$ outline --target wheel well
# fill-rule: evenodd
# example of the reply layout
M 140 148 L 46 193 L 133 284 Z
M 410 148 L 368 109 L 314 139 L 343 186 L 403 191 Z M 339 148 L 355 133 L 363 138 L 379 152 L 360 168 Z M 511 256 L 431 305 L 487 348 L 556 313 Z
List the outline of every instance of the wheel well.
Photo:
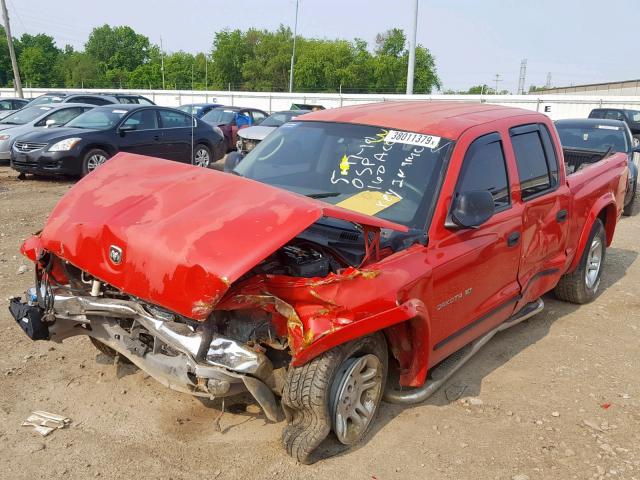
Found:
M 100 149 L 105 151 L 111 156 L 115 155 L 119 151 L 117 149 L 111 146 L 100 144 L 91 144 L 87 146 L 82 150 L 81 156 L 83 159 L 85 154 L 92 149 Z
M 600 211 L 597 218 L 601 220 L 604 226 L 606 234 L 607 246 L 611 245 L 616 224 L 616 209 L 613 204 L 609 204 Z

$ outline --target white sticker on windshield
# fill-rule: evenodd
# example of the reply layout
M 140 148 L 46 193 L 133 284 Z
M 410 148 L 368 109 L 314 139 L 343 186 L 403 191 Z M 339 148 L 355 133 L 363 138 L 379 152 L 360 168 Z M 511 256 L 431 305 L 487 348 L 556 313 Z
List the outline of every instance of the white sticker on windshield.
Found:
M 125 110 L 112 110 L 112 113 L 119 114 L 124 114 L 128 112 Z
M 439 144 L 441 139 L 440 137 L 435 136 L 403 131 L 389 130 L 387 134 L 384 138 L 384 143 L 399 143 L 420 146 L 432 149 L 436 148 Z

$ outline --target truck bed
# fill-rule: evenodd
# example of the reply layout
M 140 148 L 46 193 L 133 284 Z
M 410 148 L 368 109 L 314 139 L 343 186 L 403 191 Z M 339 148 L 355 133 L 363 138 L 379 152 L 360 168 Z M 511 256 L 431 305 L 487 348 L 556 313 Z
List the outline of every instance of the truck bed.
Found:
M 594 150 L 570 148 L 563 148 L 563 154 L 567 175 L 571 175 L 576 172 L 598 162 L 611 155 L 611 153 Z

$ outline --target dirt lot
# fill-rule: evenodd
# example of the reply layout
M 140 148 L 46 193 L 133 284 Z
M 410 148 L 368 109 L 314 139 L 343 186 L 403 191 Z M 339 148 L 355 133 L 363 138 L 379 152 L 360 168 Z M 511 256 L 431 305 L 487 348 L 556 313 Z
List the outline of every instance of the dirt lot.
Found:
M 384 404 L 368 441 L 347 454 L 338 455 L 311 466 L 298 465 L 281 451 L 279 436 L 282 424 L 269 424 L 254 406 L 237 403 L 221 419 L 222 433 L 213 428 L 219 404 L 208 405 L 186 395 L 170 391 L 130 366 L 114 365 L 84 338 L 71 338 L 63 344 L 30 341 L 14 324 L 6 308 L 7 298 L 32 286 L 32 267 L 17 253 L 22 240 L 42 226 L 50 210 L 73 182 L 31 179 L 20 181 L 8 167 L 0 166 L 0 349 L 0 478 L 77 478 L 232 479 L 236 478 L 377 479 L 407 478 L 486 479 L 569 479 L 610 478 L 640 479 L 640 300 L 638 294 L 640 287 L 640 216 L 621 221 L 612 249 L 608 250 L 601 294 L 593 304 L 578 307 L 547 298 L 544 313 L 497 336 L 433 398 L 420 406 L 405 408 Z M 20 424 L 31 411 L 39 409 L 64 414 L 73 419 L 70 427 L 43 438 Z

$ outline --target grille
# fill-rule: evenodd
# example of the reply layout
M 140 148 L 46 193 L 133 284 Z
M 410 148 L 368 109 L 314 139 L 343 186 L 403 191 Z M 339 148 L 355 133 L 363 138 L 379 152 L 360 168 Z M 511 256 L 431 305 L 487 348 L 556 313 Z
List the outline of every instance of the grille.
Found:
M 29 152 L 41 149 L 47 146 L 47 143 L 43 143 L 27 142 L 16 141 L 14 145 L 15 149 L 21 152 Z

